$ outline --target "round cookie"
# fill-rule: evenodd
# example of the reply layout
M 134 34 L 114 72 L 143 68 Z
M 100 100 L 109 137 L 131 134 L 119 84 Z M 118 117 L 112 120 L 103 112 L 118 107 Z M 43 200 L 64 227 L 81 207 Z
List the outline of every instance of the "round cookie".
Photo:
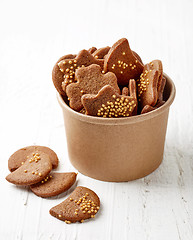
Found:
M 60 58 L 54 66 L 52 73 L 52 80 L 54 85 L 56 89 L 59 93 L 60 94 L 64 96 L 67 94 L 63 91 L 62 87 L 62 83 L 64 80 L 64 73 L 60 71 L 58 64 L 61 61 L 67 59 L 74 59 L 76 56 L 77 55 L 69 54 L 67 55 L 66 55 Z
M 82 223 L 85 219 L 94 218 L 100 207 L 100 200 L 96 193 L 86 187 L 78 186 L 72 193 L 68 198 L 61 203 L 54 207 L 50 209 L 50 214 L 58 219 L 66 222 L 67 223 L 73 223 L 78 221 Z
M 21 167 L 20 167 L 16 170 L 8 175 L 5 179 L 11 183 L 18 185 L 25 185 L 25 186 L 34 184 L 41 181 L 42 180 L 47 176 L 52 169 L 52 165 L 49 157 L 50 156 L 45 153 L 40 151 L 36 151 L 29 154 L 28 160 L 23 163 Z
M 77 174 L 73 172 L 63 173 L 58 173 L 54 172 L 50 174 L 44 179 L 40 182 L 30 186 L 31 191 L 38 196 L 43 197 L 43 198 L 55 196 L 66 191 L 75 183 Z
M 58 158 L 55 152 L 51 149 L 47 147 L 43 146 L 39 146 L 33 145 L 35 146 L 29 146 L 22 148 L 18 150 L 10 156 L 9 160 L 8 161 L 8 167 L 11 172 L 15 171 L 18 168 L 22 165 L 22 162 L 24 162 L 27 160 L 27 156 L 29 156 L 32 152 L 41 151 L 49 155 L 50 159 L 50 160 L 52 164 L 53 169 L 57 168 L 58 164 Z

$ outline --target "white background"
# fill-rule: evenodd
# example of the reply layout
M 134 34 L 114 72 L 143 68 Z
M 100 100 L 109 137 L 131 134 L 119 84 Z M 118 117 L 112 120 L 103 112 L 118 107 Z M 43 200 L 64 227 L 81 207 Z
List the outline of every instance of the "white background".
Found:
M 193 26 L 193 0 L 187 0 L 157 1 L 159 0 L 136 1 L 116 0 L 92 1 L 87 0 L 75 1 L 8 1 L 0 0 L 0 7 L 0 151 L 0 187 L 1 191 L 0 202 L 0 240 L 15 239 L 19 240 L 76 239 L 90 240 L 94 239 L 169 240 L 193 240 L 193 235 L 193 101 Z M 101 209 L 94 220 L 68 225 L 49 215 L 49 209 L 64 200 L 72 190 L 55 198 L 47 199 L 42 199 L 32 194 L 29 190 L 14 186 L 5 181 L 5 177 L 9 172 L 7 166 L 7 161 L 10 155 L 19 148 L 29 145 L 36 144 L 49 146 L 58 154 L 60 161 L 59 171 L 70 171 L 74 170 L 69 161 L 63 123 L 62 112 L 56 99 L 56 92 L 51 79 L 51 71 L 58 58 L 69 53 L 76 53 L 82 49 L 87 49 L 92 46 L 101 47 L 111 45 L 122 37 L 128 38 L 131 48 L 137 52 L 145 63 L 149 62 L 154 59 L 162 59 L 164 70 L 174 81 L 177 89 L 177 96 L 170 110 L 163 164 L 152 174 L 142 179 L 126 183 L 108 183 L 94 180 L 79 174 L 77 184 L 89 187 L 97 193 L 101 200 Z

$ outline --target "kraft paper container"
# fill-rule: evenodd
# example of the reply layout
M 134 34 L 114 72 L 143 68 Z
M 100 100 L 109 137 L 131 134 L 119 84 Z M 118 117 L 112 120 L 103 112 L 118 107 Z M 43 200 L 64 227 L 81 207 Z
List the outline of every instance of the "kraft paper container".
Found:
M 114 181 L 119 182 L 124 181 L 128 181 L 144 177 L 157 169 L 161 162 L 162 162 L 167 124 L 168 118 L 169 108 L 173 101 L 175 96 L 175 87 L 171 79 L 165 74 L 167 81 L 164 93 L 164 99 L 166 102 L 163 106 L 151 112 L 141 115 L 131 117 L 119 118 L 104 118 L 88 116 L 77 112 L 70 108 L 59 94 L 57 95 L 59 103 L 62 107 L 64 119 L 67 141 L 69 157 L 72 164 L 77 170 L 83 174 L 96 179 L 104 181 Z

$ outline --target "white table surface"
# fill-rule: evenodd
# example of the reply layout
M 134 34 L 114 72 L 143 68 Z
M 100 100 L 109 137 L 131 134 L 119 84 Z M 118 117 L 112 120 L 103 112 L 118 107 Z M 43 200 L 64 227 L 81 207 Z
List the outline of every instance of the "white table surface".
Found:
M 140 1 L 115 0 L 95 1 L 4 1 L 0 0 L 0 144 L 1 148 L 0 161 L 0 187 L 1 191 L 0 204 L 0 239 L 35 240 L 103 239 L 108 240 L 115 239 L 148 240 L 193 240 L 193 85 L 193 27 L 193 0 L 160 1 L 156 0 Z M 163 164 L 154 173 L 142 179 L 124 183 L 110 183 L 98 181 L 79 174 L 77 184 L 91 188 L 98 194 L 101 200 L 101 210 L 94 220 L 87 221 L 83 224 L 78 223 L 68 225 L 49 215 L 49 209 L 64 200 L 72 190 L 51 199 L 42 199 L 32 194 L 29 190 L 14 186 L 6 181 L 5 177 L 9 172 L 7 166 L 7 160 L 12 153 L 22 147 L 35 144 L 45 145 L 55 150 L 61 162 L 58 171 L 74 171 L 73 166 L 69 163 L 62 112 L 56 98 L 56 91 L 52 83 L 51 76 L 52 67 L 61 55 L 75 53 L 82 49 L 87 49 L 92 46 L 101 47 L 112 44 L 121 37 L 127 37 L 133 50 L 139 53 L 145 63 L 155 59 L 161 59 L 166 73 L 174 80 L 177 90 L 176 98 L 170 110 Z

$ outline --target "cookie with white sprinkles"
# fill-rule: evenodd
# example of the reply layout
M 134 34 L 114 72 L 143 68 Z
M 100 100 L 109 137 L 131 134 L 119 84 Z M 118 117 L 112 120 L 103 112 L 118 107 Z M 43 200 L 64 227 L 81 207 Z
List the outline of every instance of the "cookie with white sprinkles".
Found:
M 36 151 L 36 152 L 29 154 L 28 159 L 18 169 L 11 173 L 5 179 L 11 183 L 18 185 L 31 185 L 41 181 L 49 174 L 52 169 L 52 165 L 48 154 L 45 153 L 40 151 Z
M 89 94 L 87 94 L 83 95 L 81 99 L 87 115 L 89 115 L 101 117 L 128 117 L 134 115 L 136 115 L 137 102 L 136 91 L 136 85 L 135 80 L 130 80 L 129 89 L 130 87 L 130 96 L 119 95 L 111 86 L 107 85 L 102 88 L 97 95 Z
M 127 39 L 123 38 L 123 39 L 118 40 L 111 48 L 108 53 L 105 57 L 104 66 L 104 71 L 107 72 L 112 72 L 116 75 L 118 80 L 118 84 L 123 85 L 121 86 L 128 85 L 130 79 L 138 79 L 143 70 L 143 64 L 139 61 L 130 48 L 129 44 Z
M 73 172 L 62 173 L 52 172 L 41 181 L 40 182 L 30 186 L 31 191 L 38 196 L 45 198 L 46 197 L 50 197 L 55 196 L 62 193 L 66 191 L 75 183 L 77 174 Z
M 80 186 L 79 185 L 72 193 L 68 198 L 58 205 L 50 209 L 50 214 L 58 219 L 63 221 L 68 224 L 70 223 L 79 222 L 85 222 L 83 221 L 90 218 L 94 218 L 97 212 L 99 211 L 100 207 L 100 200 L 96 193 L 90 189 Z

